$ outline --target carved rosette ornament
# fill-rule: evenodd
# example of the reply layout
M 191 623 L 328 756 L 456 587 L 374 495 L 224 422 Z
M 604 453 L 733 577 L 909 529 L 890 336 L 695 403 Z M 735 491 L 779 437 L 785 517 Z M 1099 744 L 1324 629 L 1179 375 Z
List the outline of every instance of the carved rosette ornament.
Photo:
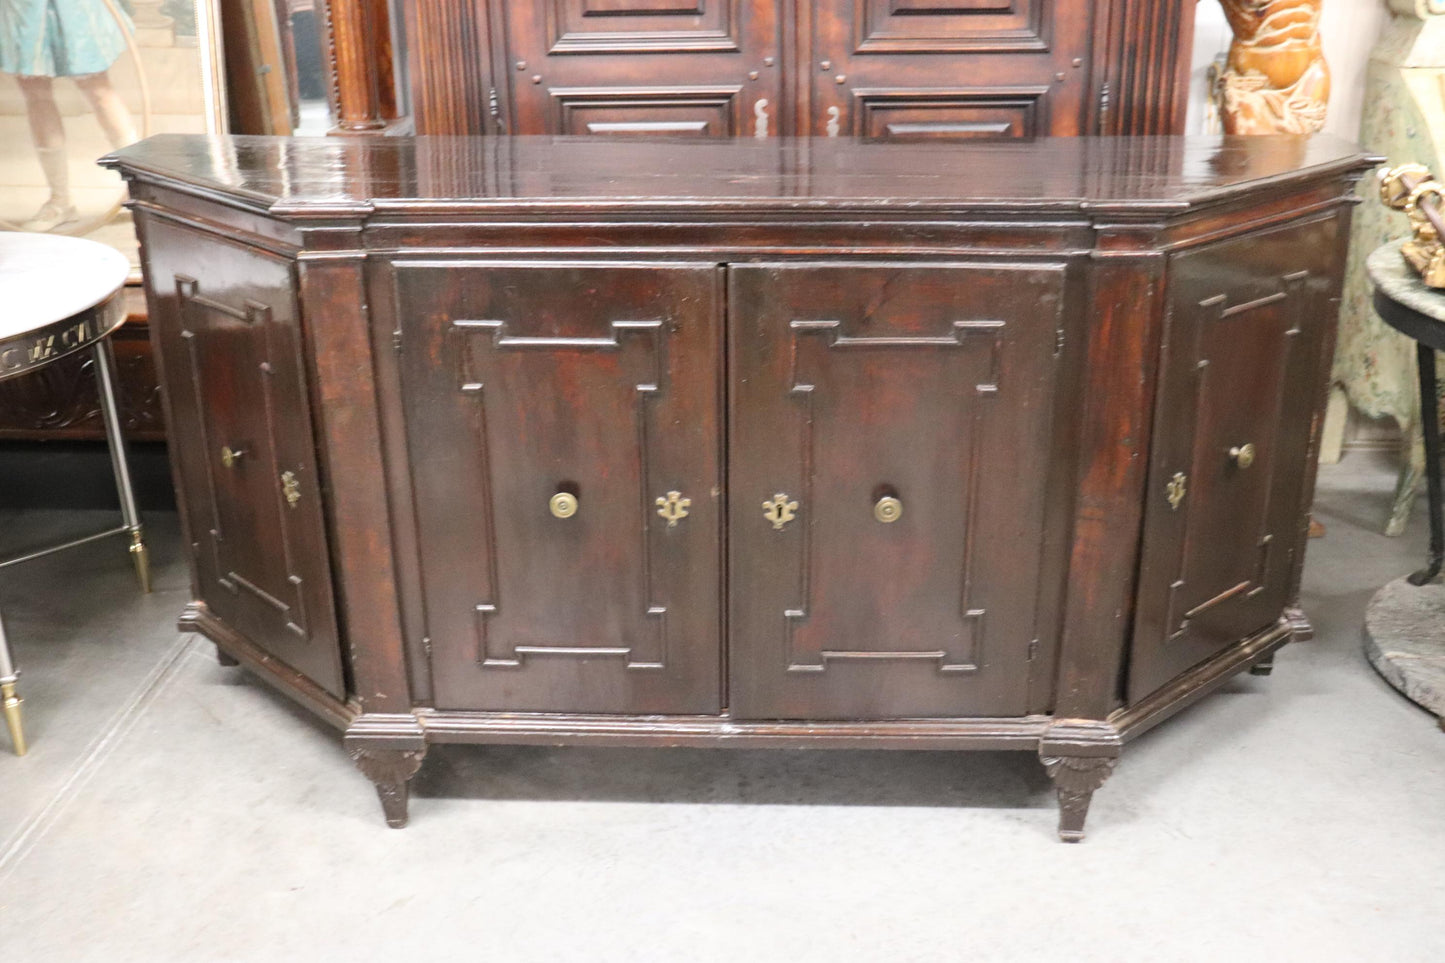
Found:
M 1220 0 L 1234 37 L 1229 49 L 1226 68 L 1219 80 L 1219 101 L 1226 134 L 1311 133 L 1321 129 L 1325 120 L 1330 84 L 1328 68 L 1323 56 L 1318 26 L 1323 0 Z

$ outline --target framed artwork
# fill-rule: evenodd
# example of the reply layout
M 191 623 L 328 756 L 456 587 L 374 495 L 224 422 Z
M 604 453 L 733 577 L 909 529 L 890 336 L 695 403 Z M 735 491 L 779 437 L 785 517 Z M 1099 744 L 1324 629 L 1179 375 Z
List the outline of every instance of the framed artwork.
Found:
M 0 213 L 0 229 L 44 232 L 91 237 L 125 252 L 138 274 L 137 246 L 120 179 L 94 162 L 112 149 L 160 132 L 221 132 L 227 127 L 217 0 L 0 0 Z

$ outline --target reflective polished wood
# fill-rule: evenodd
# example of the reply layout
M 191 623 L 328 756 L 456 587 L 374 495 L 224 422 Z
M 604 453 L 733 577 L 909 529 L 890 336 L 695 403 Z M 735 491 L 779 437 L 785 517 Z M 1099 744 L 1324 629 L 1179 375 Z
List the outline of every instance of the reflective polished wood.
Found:
M 163 136 L 124 150 L 108 161 L 127 177 L 144 248 L 155 343 L 177 434 L 171 449 L 193 553 L 195 600 L 181 621 L 339 727 L 394 826 L 406 821 L 406 786 L 432 742 L 1023 749 L 1037 752 L 1058 788 L 1063 839 L 1080 839 L 1089 800 L 1129 740 L 1309 630 L 1296 605 L 1353 182 L 1371 163 L 1349 144 L 1323 138 L 1069 138 L 963 144 L 840 139 L 334 138 L 321 141 Z

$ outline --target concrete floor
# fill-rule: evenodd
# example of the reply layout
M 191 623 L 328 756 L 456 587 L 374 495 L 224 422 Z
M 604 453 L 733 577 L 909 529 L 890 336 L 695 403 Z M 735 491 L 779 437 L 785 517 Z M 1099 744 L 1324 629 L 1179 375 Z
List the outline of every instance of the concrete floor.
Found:
M 1329 534 L 1311 544 L 1304 595 L 1318 638 L 1281 651 L 1273 677 L 1245 677 L 1129 746 L 1115 775 L 1096 796 L 1086 843 L 1058 844 L 1051 790 L 1033 755 L 434 747 L 417 782 L 409 830 L 386 830 L 370 787 L 342 754 L 336 734 L 240 671 L 218 667 L 210 644 L 178 635 L 171 624 L 187 593 L 173 516 L 152 517 L 159 586 L 152 597 L 136 596 L 123 543 L 97 544 L 0 575 L 0 599 L 21 665 L 33 752 L 23 760 L 0 754 L 0 960 L 17 961 L 325 960 L 670 961 L 1222 961 L 1440 961 L 1445 943 L 1445 742 L 1433 719 L 1386 686 L 1365 663 L 1359 646 L 1363 611 L 1372 591 L 1424 557 L 1421 518 L 1401 540 L 1377 535 L 1390 503 L 1389 462 L 1358 454 L 1323 472 L 1316 514 Z M 1 552 L 61 527 L 100 522 L 98 516 L 0 513 Z

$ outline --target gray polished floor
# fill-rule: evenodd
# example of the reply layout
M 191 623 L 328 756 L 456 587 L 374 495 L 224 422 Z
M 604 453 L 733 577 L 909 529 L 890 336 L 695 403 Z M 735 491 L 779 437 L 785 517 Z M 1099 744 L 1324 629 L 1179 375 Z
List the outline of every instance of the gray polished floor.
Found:
M 15 961 L 369 960 L 626 961 L 1200 960 L 1440 961 L 1445 938 L 1445 732 L 1375 676 L 1360 653 L 1361 618 L 1372 591 L 1424 557 L 1421 518 L 1401 540 L 1377 534 L 1390 505 L 1391 464 L 1358 454 L 1322 474 L 1317 514 L 1329 535 L 1311 544 L 1304 596 L 1318 639 L 1282 651 L 1273 677 L 1245 677 L 1128 747 L 1118 771 L 1096 796 L 1086 843 L 1068 847 L 1055 841 L 1052 792 L 1031 755 L 436 747 L 418 778 L 409 830 L 386 830 L 369 786 L 343 756 L 335 734 L 171 626 L 186 593 L 174 519 L 152 517 L 158 592 L 136 596 L 123 543 L 115 540 L 0 574 L 0 601 L 21 663 L 32 754 L 0 759 L 0 960 Z M 99 517 L 0 513 L 6 548 Z

